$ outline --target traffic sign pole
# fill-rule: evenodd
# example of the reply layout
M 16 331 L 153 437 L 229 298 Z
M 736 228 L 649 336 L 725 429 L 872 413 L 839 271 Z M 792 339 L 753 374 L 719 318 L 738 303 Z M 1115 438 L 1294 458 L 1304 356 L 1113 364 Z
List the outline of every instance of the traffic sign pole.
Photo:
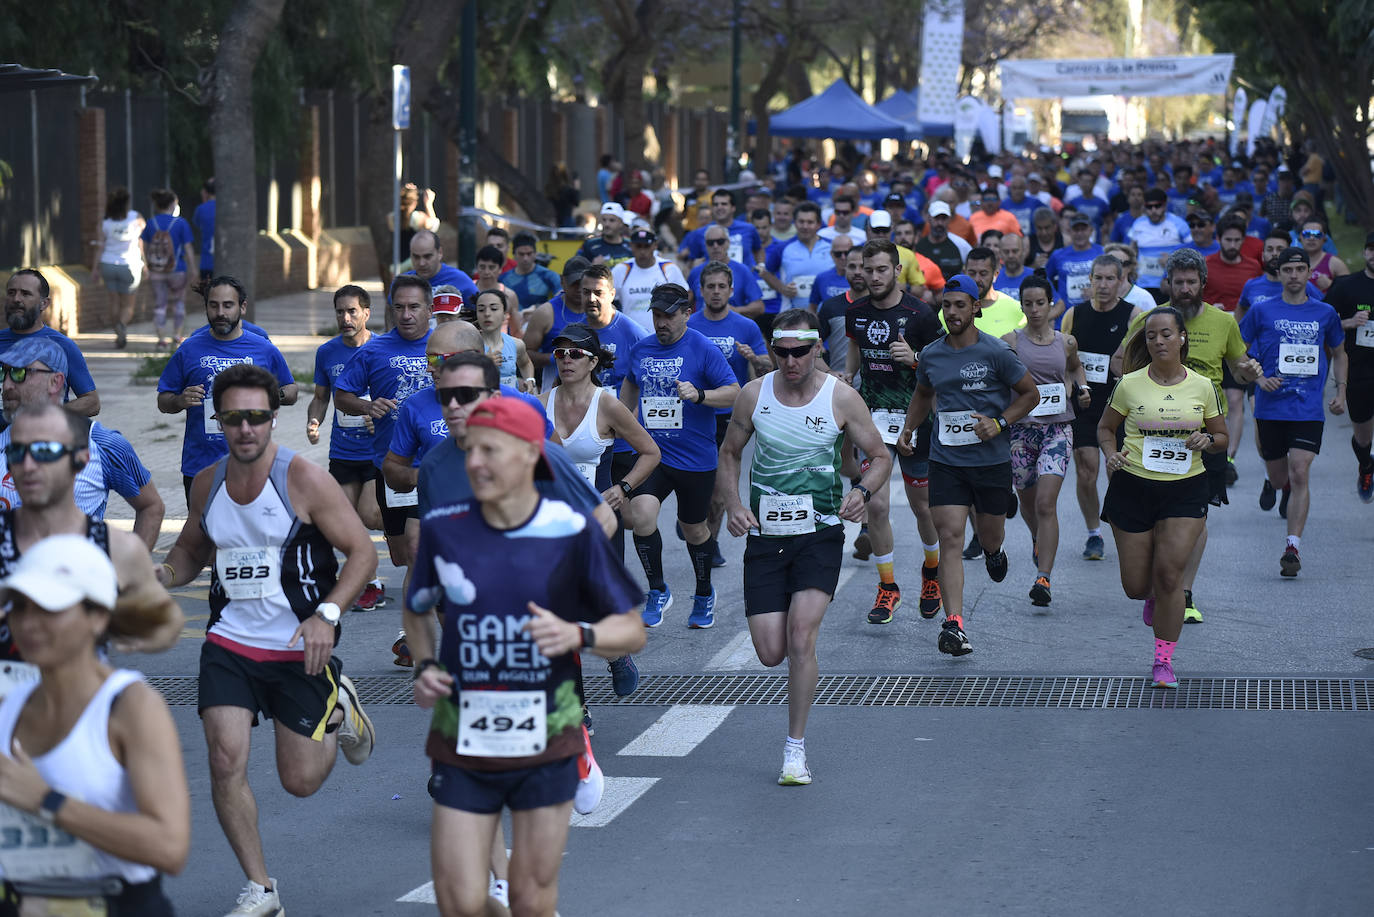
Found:
M 410 127 L 411 106 L 410 101 L 410 74 L 408 66 L 394 65 L 392 69 L 393 73 L 393 122 L 394 150 L 392 273 L 393 282 L 398 273 L 401 260 L 400 241 L 402 231 L 400 205 L 401 182 L 403 168 L 401 131 Z

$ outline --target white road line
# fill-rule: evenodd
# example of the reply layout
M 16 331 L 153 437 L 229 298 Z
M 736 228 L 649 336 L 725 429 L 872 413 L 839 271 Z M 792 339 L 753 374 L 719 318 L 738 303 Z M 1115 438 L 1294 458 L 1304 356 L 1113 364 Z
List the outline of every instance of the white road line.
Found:
M 736 635 L 706 663 L 705 671 L 732 671 L 751 670 L 763 671 L 767 670 L 758 660 L 750 635 L 747 630 Z M 859 568 L 847 564 L 842 570 L 837 581 L 836 596 Z
M 606 826 L 626 809 L 657 782 L 659 778 L 653 777 L 621 777 L 607 776 L 602 798 L 596 809 L 587 815 L 573 814 L 570 827 L 577 828 L 597 828 Z
M 437 901 L 432 880 L 413 890 L 400 898 L 396 899 L 398 903 L 413 903 L 436 904 Z
M 682 757 L 688 754 L 717 728 L 733 710 L 731 706 L 677 705 L 669 709 L 654 723 L 616 754 L 626 756 Z
M 728 663 L 733 659 L 742 646 L 747 644 L 752 652 L 752 644 L 749 633 L 746 629 L 735 636 L 705 664 L 705 670 L 718 670 L 724 668 L 733 668 Z

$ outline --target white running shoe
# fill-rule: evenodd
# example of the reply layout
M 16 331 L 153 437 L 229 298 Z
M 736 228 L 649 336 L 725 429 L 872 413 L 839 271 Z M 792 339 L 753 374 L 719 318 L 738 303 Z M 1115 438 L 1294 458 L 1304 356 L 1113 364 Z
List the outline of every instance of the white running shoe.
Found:
M 806 763 L 806 757 L 804 748 L 786 744 L 784 754 L 784 761 L 778 781 L 778 785 L 787 786 L 809 785 L 812 779 Z
M 590 813 L 597 807 L 603 795 L 605 782 L 603 773 L 590 751 L 590 745 L 584 757 L 587 770 L 587 775 L 580 780 L 574 798 L 574 810 L 579 814 L 585 815 Z
M 343 711 L 343 718 L 339 726 L 338 735 L 339 746 L 349 763 L 359 765 L 365 762 L 372 752 L 375 744 L 375 731 L 371 721 L 362 707 L 353 684 L 349 678 L 341 674 L 338 678 L 338 702 Z
M 285 917 L 285 909 L 281 906 L 275 879 L 269 879 L 270 887 L 265 887 L 250 880 L 237 899 L 235 908 L 226 915 L 226 917 Z
M 493 898 L 504 907 L 509 907 L 509 884 L 507 880 L 503 880 L 492 877 L 489 883 L 489 897 Z

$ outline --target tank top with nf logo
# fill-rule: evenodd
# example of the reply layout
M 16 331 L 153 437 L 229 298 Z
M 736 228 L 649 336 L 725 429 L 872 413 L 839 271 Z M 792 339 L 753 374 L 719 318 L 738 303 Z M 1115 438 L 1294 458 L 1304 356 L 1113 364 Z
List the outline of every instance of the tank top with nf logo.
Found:
M 840 447 L 842 433 L 833 410 L 834 376 L 827 376 L 817 395 L 803 407 L 782 405 L 774 393 L 778 373 L 772 372 L 763 377 L 757 402 L 751 418 L 755 431 L 755 447 L 750 470 L 750 506 L 761 526 L 759 534 L 769 538 L 806 534 L 841 523 L 837 514 L 843 497 L 842 482 L 838 472 L 841 460 Z

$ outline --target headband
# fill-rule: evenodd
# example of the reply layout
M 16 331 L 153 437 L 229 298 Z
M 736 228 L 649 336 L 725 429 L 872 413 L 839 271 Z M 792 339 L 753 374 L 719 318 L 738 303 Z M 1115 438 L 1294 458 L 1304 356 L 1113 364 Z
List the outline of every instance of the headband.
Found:
M 772 332 L 772 340 L 777 341 L 783 338 L 793 338 L 804 341 L 820 341 L 820 335 L 818 331 L 814 329 L 804 328 L 788 328 L 786 329 L 774 329 Z

